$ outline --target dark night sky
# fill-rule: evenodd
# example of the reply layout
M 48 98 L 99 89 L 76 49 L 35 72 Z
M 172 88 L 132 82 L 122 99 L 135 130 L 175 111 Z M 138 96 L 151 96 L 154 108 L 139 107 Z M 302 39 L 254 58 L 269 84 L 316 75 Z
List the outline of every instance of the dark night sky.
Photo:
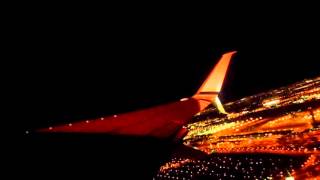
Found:
M 223 18 L 221 14 L 208 16 L 202 15 L 197 16 L 169 15 L 165 17 L 160 15 L 150 17 L 146 14 L 121 16 L 114 14 L 106 18 L 90 18 L 74 14 L 58 17 L 54 14 L 42 17 L 38 14 L 20 18 L 21 24 L 15 30 L 20 51 L 14 56 L 21 60 L 16 70 L 21 74 L 15 84 L 18 108 L 23 110 L 19 112 L 24 118 L 21 123 L 22 130 L 45 126 L 56 123 L 74 121 L 86 118 L 93 118 L 105 115 L 124 112 L 176 100 L 182 97 L 191 96 L 197 89 L 222 53 L 232 50 L 238 51 L 230 67 L 229 71 L 221 97 L 226 101 L 232 100 L 307 78 L 319 75 L 319 30 L 315 22 L 316 17 L 313 11 L 303 17 L 289 15 L 269 17 L 268 15 L 252 18 L 252 14 L 241 16 L 232 15 Z

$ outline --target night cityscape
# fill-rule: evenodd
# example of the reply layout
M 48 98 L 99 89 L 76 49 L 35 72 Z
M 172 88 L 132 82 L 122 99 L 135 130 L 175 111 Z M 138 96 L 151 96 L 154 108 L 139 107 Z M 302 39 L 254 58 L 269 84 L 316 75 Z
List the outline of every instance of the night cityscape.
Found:
M 55 172 L 56 175 L 65 174 L 73 177 L 73 171 L 69 172 L 69 168 L 82 171 L 83 175 L 98 178 L 104 171 L 96 162 L 105 162 L 107 167 L 112 167 L 108 170 L 107 177 L 126 177 L 120 172 L 125 171 L 134 177 L 161 179 L 315 179 L 319 178 L 319 157 L 320 91 L 320 77 L 304 79 L 294 83 L 227 102 L 222 105 L 224 109 L 210 100 L 209 104 L 205 103 L 202 110 L 192 109 L 193 98 L 204 98 L 208 96 L 194 95 L 192 99 L 183 98 L 171 105 L 159 106 L 154 120 L 153 115 L 153 108 L 125 114 L 116 114 L 79 121 L 53 124 L 35 129 L 27 129 L 24 133 L 26 145 L 31 148 L 26 151 L 29 156 L 23 157 L 29 161 L 37 160 L 37 169 L 42 169 L 39 165 L 45 164 L 49 168 L 41 171 L 46 173 Z M 180 113 L 180 114 L 190 114 L 193 116 L 182 121 L 173 118 Z M 52 152 L 55 158 L 46 163 L 47 152 Z M 59 173 L 52 169 L 55 164 L 59 164 Z M 142 171 L 139 167 L 140 163 L 144 164 Z M 169 107 L 169 114 L 164 110 Z M 91 172 L 97 172 L 93 176 Z M 137 162 L 139 166 L 135 166 Z
M 24 8 L 10 27 L 13 34 L 7 47 L 13 47 L 9 57 L 13 68 L 7 75 L 13 78 L 9 80 L 10 93 L 5 95 L 10 99 L 8 106 L 13 108 L 9 122 L 13 123 L 12 127 L 3 126 L 11 153 L 7 156 L 11 177 L 17 176 L 21 179 L 152 179 L 186 180 L 211 179 L 253 179 L 306 180 L 320 179 L 320 93 L 319 26 L 319 11 L 306 8 L 306 13 L 299 11 L 305 7 L 271 6 L 265 10 L 253 7 L 248 15 L 242 8 L 208 6 L 208 10 L 197 13 L 187 8 L 150 8 L 140 11 L 132 6 L 116 8 L 110 6 L 106 9 L 89 12 L 82 8 L 77 8 L 75 4 L 64 10 L 40 8 L 36 10 Z M 178 9 L 185 13 L 177 13 Z
M 239 100 L 227 103 L 225 106 L 229 114 L 225 116 L 220 116 L 216 108 L 210 107 L 193 118 L 193 120 L 185 126 L 189 131 L 183 139 L 183 144 L 194 149 L 204 152 L 206 155 L 192 157 L 175 154 L 171 160 L 161 167 L 156 179 L 196 179 L 200 178 L 217 179 L 319 179 L 320 173 L 320 77 L 313 79 L 307 79 L 289 86 L 284 87 L 263 93 L 243 98 Z

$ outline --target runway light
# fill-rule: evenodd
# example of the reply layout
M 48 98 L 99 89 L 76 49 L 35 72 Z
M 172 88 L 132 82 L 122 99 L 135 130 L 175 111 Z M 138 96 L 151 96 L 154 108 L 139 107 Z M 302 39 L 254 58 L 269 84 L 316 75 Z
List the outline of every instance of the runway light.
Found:
M 53 128 L 54 127 L 49 127 L 49 130 L 52 130 Z
M 86 123 L 89 123 L 91 121 L 87 120 L 86 119 Z
M 103 116 L 102 118 L 99 119 L 104 120 Z
M 25 131 L 25 134 L 29 134 L 29 131 Z
M 118 117 L 116 116 L 118 115 L 113 115 L 114 118 Z
M 70 123 L 67 125 L 72 126 L 72 123 Z

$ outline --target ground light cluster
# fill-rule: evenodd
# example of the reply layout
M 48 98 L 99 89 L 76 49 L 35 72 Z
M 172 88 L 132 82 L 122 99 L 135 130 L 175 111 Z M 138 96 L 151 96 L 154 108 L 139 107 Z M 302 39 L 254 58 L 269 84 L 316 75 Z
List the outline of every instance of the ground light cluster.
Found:
M 198 151 L 200 155 L 190 155 L 184 152 L 173 153 L 171 159 L 166 162 L 161 166 L 154 179 L 285 179 L 289 180 L 296 179 L 320 179 L 320 76 L 313 79 L 307 79 L 288 86 L 244 98 L 225 104 L 225 108 L 228 113 L 227 115 L 220 114 L 215 107 L 209 107 L 196 115 L 185 127 L 188 131 L 187 135 L 183 138 L 183 144 L 191 150 L 185 149 L 182 151 Z

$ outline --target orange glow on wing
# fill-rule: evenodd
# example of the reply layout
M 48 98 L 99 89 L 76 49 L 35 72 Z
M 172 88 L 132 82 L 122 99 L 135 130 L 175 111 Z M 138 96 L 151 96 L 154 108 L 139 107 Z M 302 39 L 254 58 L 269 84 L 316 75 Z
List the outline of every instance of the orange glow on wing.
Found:
M 197 93 L 204 92 L 220 92 L 228 68 L 232 55 L 236 53 L 236 51 L 232 51 L 234 52 L 231 52 L 224 54 L 220 60 L 211 72 L 208 77 L 200 88 Z
M 155 107 L 137 111 L 90 120 L 81 121 L 64 125 L 56 126 L 38 130 L 41 132 L 49 132 L 72 133 L 104 133 L 118 135 L 149 136 L 160 138 L 167 138 L 175 133 L 185 124 L 191 119 L 193 115 L 202 110 L 210 104 L 210 101 L 207 101 L 193 98 L 183 99 L 185 100 L 163 105 L 157 106 Z

